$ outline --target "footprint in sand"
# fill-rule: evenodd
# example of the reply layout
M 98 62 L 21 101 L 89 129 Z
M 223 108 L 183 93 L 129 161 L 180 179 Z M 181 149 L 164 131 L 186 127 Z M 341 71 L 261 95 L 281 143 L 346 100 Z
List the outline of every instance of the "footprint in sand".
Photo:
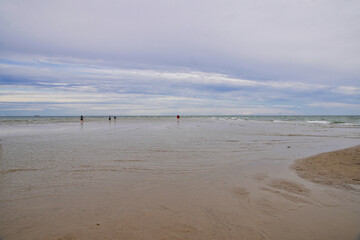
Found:
M 254 179 L 262 182 L 265 181 L 268 177 L 269 176 L 265 173 L 258 173 L 254 175 Z
M 67 234 L 61 237 L 57 238 L 57 240 L 74 240 L 79 239 L 73 234 Z
M 249 191 L 246 188 L 242 187 L 237 187 L 233 189 L 234 194 L 237 194 L 235 195 L 242 197 L 240 198 L 244 198 L 248 199 L 249 197 L 249 193 L 250 195 Z

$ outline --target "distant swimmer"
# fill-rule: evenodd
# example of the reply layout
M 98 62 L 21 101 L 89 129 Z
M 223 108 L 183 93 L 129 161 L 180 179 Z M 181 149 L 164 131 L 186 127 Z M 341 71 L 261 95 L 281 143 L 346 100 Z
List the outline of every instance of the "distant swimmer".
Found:
M 111 117 L 110 114 L 108 120 L 109 118 L 109 122 L 111 122 Z
M 83 121 L 84 119 L 82 114 L 80 117 L 80 124 L 83 124 Z
M 180 118 L 180 116 L 178 114 L 177 117 L 178 121 Z

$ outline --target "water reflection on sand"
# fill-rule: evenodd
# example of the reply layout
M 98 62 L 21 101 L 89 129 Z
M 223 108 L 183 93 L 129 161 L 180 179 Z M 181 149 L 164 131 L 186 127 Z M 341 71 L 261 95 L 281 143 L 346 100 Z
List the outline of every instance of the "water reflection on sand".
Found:
M 360 230 L 358 226 L 360 219 L 360 191 L 340 189 L 314 184 L 299 177 L 288 167 L 297 159 L 328 151 L 349 147 L 359 143 L 360 128 L 335 127 L 323 124 L 304 124 L 277 122 L 235 121 L 231 119 L 211 118 L 183 118 L 179 121 L 173 118 L 119 118 L 116 123 L 96 121 L 86 122 L 82 125 L 69 122 L 39 124 L 32 126 L 21 126 L 15 131 L 11 127 L 1 134 L 0 187 L 0 234 L 3 239 L 354 239 Z

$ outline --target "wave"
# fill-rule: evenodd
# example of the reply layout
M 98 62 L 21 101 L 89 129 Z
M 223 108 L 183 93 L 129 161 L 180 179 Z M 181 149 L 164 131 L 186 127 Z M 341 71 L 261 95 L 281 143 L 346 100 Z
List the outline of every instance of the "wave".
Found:
M 221 116 L 216 119 L 230 121 L 248 121 L 263 122 L 284 123 L 307 124 L 335 125 L 342 126 L 360 126 L 360 116 Z
M 315 120 L 311 121 L 313 120 L 309 120 L 305 122 L 307 122 L 307 123 L 322 124 L 331 124 L 331 122 L 322 120 L 319 121 Z

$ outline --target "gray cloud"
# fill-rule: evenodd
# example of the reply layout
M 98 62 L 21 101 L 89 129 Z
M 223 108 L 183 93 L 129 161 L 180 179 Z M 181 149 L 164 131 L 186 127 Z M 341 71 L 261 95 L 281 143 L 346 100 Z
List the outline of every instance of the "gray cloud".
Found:
M 3 0 L 0 9 L 0 29 L 2 33 L 0 44 L 2 53 L 20 53 L 81 58 L 102 59 L 115 65 L 169 68 L 186 67 L 200 70 L 226 72 L 241 76 L 262 77 L 266 79 L 281 79 L 322 82 L 343 80 L 350 84 L 360 76 L 360 33 L 359 29 L 360 15 L 360 1 L 319 0 L 315 1 L 305 0 L 284 1 L 280 0 L 270 1 L 235 0 L 216 1 L 212 0 L 188 1 L 147 1 L 143 0 L 127 1 L 23 1 Z
M 277 0 L 219 0 L 179 1 L 159 0 L 155 1 L 137 0 L 130 1 L 58 0 L 51 1 L 31 0 L 2 0 L 0 6 L 0 113 L 8 114 L 14 111 L 41 111 L 48 113 L 76 114 L 82 109 L 87 109 L 92 114 L 105 114 L 109 111 L 126 114 L 163 114 L 181 111 L 191 114 L 240 114 L 245 113 L 260 114 L 333 113 L 358 114 L 360 89 L 360 1 L 316 0 L 295 0 L 291 1 Z
M 43 108 L 44 112 L 54 111 L 76 114 L 80 111 L 86 109 L 87 114 L 105 114 L 110 111 L 119 114 L 172 114 L 178 111 L 189 114 L 285 114 L 318 113 L 320 111 L 312 112 L 311 108 L 317 107 L 336 108 L 341 107 L 344 114 L 359 112 L 359 87 L 342 85 L 335 87 L 313 83 L 309 83 L 277 81 L 268 81 L 238 78 L 225 74 L 187 70 L 181 71 L 138 69 L 127 69 L 86 66 L 61 62 L 57 64 L 48 62 L 0 63 L 0 83 L 2 87 L 0 91 L 0 113 L 8 112 L 17 107 L 23 109 L 26 103 L 31 110 Z

